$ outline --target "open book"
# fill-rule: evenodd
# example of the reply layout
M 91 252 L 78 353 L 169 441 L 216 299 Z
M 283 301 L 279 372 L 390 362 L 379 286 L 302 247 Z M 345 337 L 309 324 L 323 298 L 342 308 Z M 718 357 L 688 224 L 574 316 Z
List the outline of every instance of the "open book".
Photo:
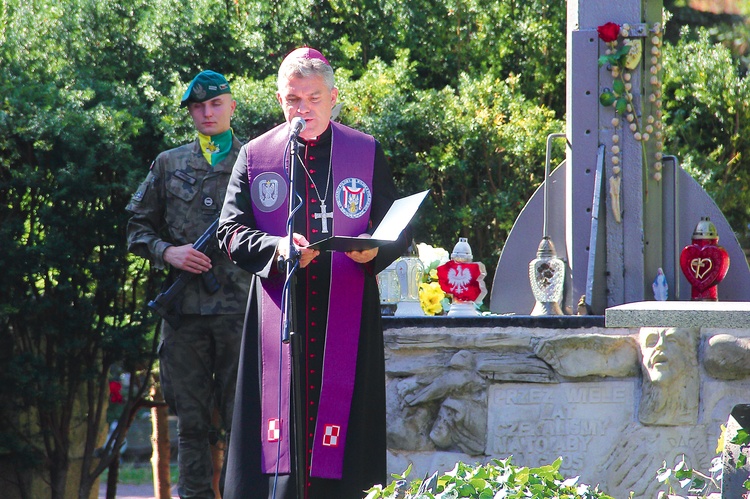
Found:
M 309 248 L 324 251 L 360 251 L 377 247 L 390 243 L 396 240 L 414 215 L 429 191 L 427 190 L 394 201 L 390 208 L 370 238 L 350 236 L 334 236 L 310 245 Z

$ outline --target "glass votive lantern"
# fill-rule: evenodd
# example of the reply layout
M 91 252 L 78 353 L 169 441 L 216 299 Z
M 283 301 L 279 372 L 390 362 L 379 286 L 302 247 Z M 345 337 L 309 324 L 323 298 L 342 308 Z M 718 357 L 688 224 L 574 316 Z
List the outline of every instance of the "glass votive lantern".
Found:
M 421 307 L 419 293 L 419 285 L 423 278 L 424 272 L 424 267 L 420 259 L 416 256 L 404 256 L 395 261 L 395 270 L 398 278 L 400 289 L 400 298 L 395 316 L 422 316 L 424 313 Z
M 381 310 L 381 315 L 386 316 L 393 316 L 397 308 L 397 304 L 401 298 L 401 288 L 398 275 L 396 271 L 396 262 L 393 262 L 376 276 L 379 290 Z

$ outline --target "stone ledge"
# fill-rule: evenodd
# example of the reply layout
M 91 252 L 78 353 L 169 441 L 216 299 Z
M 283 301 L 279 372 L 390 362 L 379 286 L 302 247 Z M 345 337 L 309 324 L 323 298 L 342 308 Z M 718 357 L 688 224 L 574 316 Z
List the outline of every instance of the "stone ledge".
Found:
M 499 327 L 503 328 L 512 327 L 562 329 L 578 329 L 604 326 L 604 316 L 598 315 L 581 316 L 573 315 L 539 316 L 507 314 L 508 315 L 487 315 L 472 317 L 424 316 L 407 317 L 399 316 L 383 316 L 384 329 L 413 328 L 487 328 Z
M 658 301 L 644 301 L 625 304 L 605 309 L 605 327 L 701 327 L 742 329 L 750 327 L 750 302 Z

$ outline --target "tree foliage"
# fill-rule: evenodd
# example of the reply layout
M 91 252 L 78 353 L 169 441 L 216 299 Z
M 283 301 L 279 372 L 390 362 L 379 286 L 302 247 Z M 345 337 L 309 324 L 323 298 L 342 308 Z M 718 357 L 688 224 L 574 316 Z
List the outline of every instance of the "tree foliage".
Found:
M 62 497 L 66 486 L 72 447 L 80 450 L 88 460 L 78 481 L 90 488 L 93 481 L 91 457 L 101 444 L 100 433 L 109 393 L 109 367 L 118 362 L 132 371 L 148 360 L 147 333 L 137 312 L 141 305 L 133 284 L 143 279 L 144 268 L 132 265 L 122 242 L 126 217 L 122 210 L 133 181 L 128 177 L 133 164 L 142 160 L 137 153 L 138 138 L 143 129 L 145 107 L 135 88 L 94 75 L 103 66 L 116 75 L 111 52 L 121 46 L 108 28 L 97 29 L 94 19 L 99 10 L 95 2 L 69 9 L 47 4 L 44 23 L 38 23 L 39 2 L 4 4 L 0 78 L 2 145 L 0 152 L 0 237 L 4 242 L 1 254 L 0 297 L 3 355 L 0 373 L 0 444 L 4 450 L 3 457 L 18 465 L 18 488 L 25 494 L 23 473 L 37 465 L 47 471 L 52 497 Z M 79 24 L 84 16 L 95 24 Z M 99 474 L 107 465 L 100 460 Z
M 564 127 L 551 110 L 533 103 L 520 92 L 518 78 L 500 80 L 490 75 L 474 78 L 463 74 L 456 89 L 450 88 L 420 90 L 413 86 L 414 67 L 404 54 L 390 67 L 379 61 L 373 61 L 368 71 L 357 81 L 345 80 L 340 83 L 343 104 L 342 120 L 380 137 L 402 190 L 409 193 L 431 188 L 430 202 L 420 211 L 415 233 L 417 241 L 445 247 L 450 251 L 460 236 L 468 238 L 474 252 L 490 268 L 494 268 L 498 254 L 517 214 L 543 176 L 546 137 L 549 133 L 562 131 Z
M 665 133 L 668 138 L 667 148 L 680 159 L 681 165 L 704 187 L 721 209 L 741 240 L 747 239 L 750 210 L 750 176 L 747 171 L 750 157 L 750 77 L 740 59 L 721 43 L 711 43 L 708 29 L 702 28 L 692 37 L 689 29 L 683 29 L 684 36 L 675 45 L 666 46 L 664 54 L 665 75 L 664 82 Z

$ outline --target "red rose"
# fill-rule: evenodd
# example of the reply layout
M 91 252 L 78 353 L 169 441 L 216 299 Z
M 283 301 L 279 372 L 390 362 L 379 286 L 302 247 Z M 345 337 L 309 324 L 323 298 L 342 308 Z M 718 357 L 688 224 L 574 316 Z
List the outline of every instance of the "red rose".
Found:
M 110 397 L 110 402 L 117 404 L 123 402 L 123 397 L 121 393 L 122 385 L 119 381 L 109 381 Z
M 597 31 L 600 39 L 607 43 L 616 41 L 620 31 L 620 25 L 611 22 L 607 22 L 606 24 L 597 27 Z

